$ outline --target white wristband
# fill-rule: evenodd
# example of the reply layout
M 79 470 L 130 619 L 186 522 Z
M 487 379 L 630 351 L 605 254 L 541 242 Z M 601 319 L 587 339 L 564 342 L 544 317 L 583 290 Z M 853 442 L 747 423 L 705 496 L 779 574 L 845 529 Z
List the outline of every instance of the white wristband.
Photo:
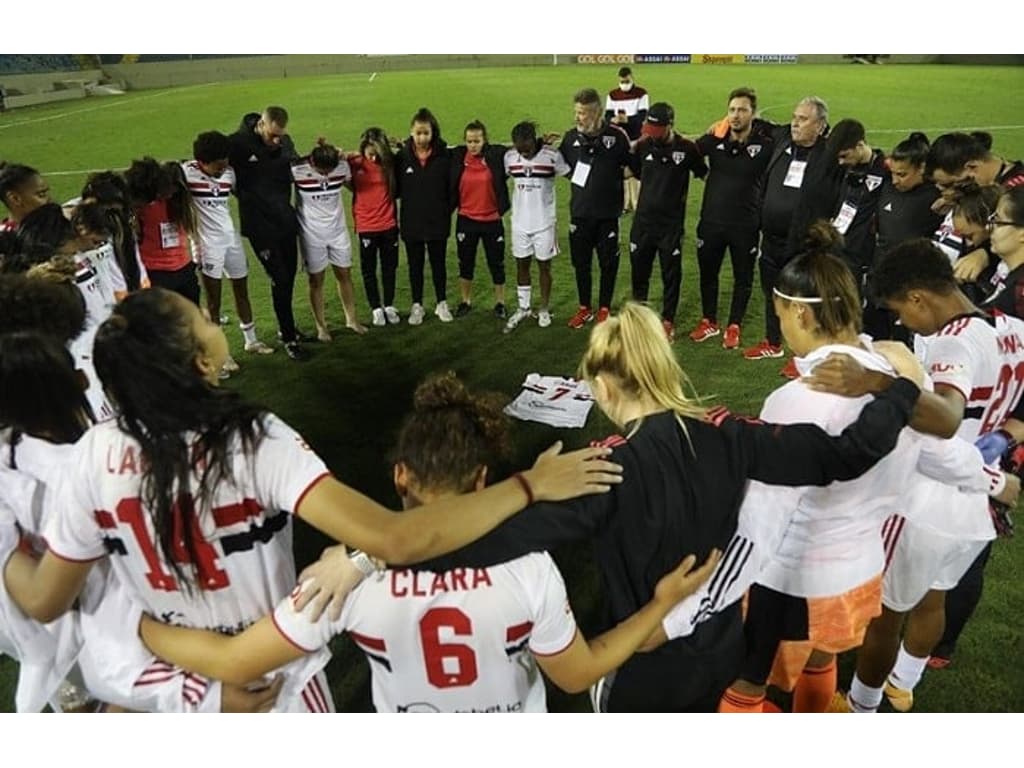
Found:
M 376 567 L 372 559 L 362 551 L 350 555 L 350 561 L 366 578 L 376 572 Z
M 993 469 L 985 466 L 984 470 L 989 479 L 989 486 L 988 495 L 994 497 L 999 495 L 1005 489 L 1006 483 L 1006 476 L 1002 471 Z

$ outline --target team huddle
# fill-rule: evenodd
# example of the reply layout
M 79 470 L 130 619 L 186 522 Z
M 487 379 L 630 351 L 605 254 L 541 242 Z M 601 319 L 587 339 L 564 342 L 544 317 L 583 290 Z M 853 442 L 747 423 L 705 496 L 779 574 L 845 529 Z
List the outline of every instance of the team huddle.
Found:
M 1024 165 L 999 158 L 986 134 L 911 135 L 888 155 L 867 145 L 865 126 L 850 118 L 829 126 L 827 103 L 813 95 L 798 102 L 788 126 L 757 118 L 757 94 L 747 87 L 729 93 L 726 116 L 693 141 L 677 133 L 672 105 L 650 101 L 626 67 L 606 100 L 587 88 L 574 95 L 575 126 L 560 137 L 519 122 L 508 146 L 491 143 L 483 122 L 468 123 L 460 146 L 449 147 L 429 109 L 416 111 L 404 142 L 372 126 L 349 154 L 321 139 L 304 158 L 295 153 L 281 106 L 246 115 L 236 133 L 200 132 L 188 162 L 136 159 L 126 171 L 92 174 L 76 200 L 52 204 L 44 177 L 24 164 L 0 163 L 0 195 L 9 213 L 0 231 L 0 649 L 18 661 L 17 711 L 336 711 L 325 672 L 332 638 L 345 632 L 365 655 L 379 712 L 541 712 L 547 709 L 544 677 L 566 692 L 590 691 L 594 711 L 769 712 L 768 686 L 790 693 L 796 712 L 909 710 L 923 673 L 950 664 L 957 639 L 981 598 L 985 565 L 997 536 L 1012 534 L 1024 438 Z M 301 253 L 318 341 L 330 342 L 323 284 L 330 265 L 348 329 L 365 335 L 351 272 L 356 244 L 371 326 L 424 323 L 425 271 L 429 260 L 436 318 L 445 324 L 472 312 L 476 254 L 482 245 L 505 334 L 531 319 L 551 327 L 552 260 L 557 256 L 556 178 L 570 186 L 568 241 L 579 301 L 567 325 L 591 330 L 577 373 L 618 433 L 588 448 L 566 453 L 555 445 L 506 479 L 490 475 L 513 456 L 504 396 L 471 390 L 451 372 L 421 381 L 390 457 L 401 511 L 390 510 L 336 479 L 303 437 L 274 413 L 219 385 L 237 369 L 222 328 L 222 279 L 229 279 L 246 352 L 265 355 L 249 299 L 243 235 L 268 275 L 280 340 L 289 359 L 306 360 L 309 340 L 296 326 L 291 299 Z M 757 264 L 766 300 L 764 339 L 741 353 L 752 364 L 793 354 L 757 419 L 742 418 L 697 396 L 674 351 L 686 204 L 691 176 L 704 181 L 697 242 L 702 318 L 688 339 L 738 351 Z M 591 540 L 604 602 L 596 636 L 579 629 L 550 548 Z M 293 515 L 339 542 L 298 575 L 292 547 Z M 630 213 L 631 301 L 613 308 L 623 210 Z M 446 253 L 454 213 L 460 302 L 448 307 Z M 728 248 L 734 275 L 728 321 L 718 320 L 719 272 Z M 504 215 L 508 212 L 516 278 L 515 309 L 506 308 Z M 395 304 L 400 239 L 406 256 L 412 304 L 405 313 Z M 663 284 L 660 312 L 646 305 L 656 256 Z M 835 657 L 855 649 L 856 674 L 840 686 Z M 353 244 L 341 189 L 352 190 Z M 531 266 L 538 264 L 540 300 L 533 300 Z M 239 230 L 228 208 L 232 194 L 239 200 Z

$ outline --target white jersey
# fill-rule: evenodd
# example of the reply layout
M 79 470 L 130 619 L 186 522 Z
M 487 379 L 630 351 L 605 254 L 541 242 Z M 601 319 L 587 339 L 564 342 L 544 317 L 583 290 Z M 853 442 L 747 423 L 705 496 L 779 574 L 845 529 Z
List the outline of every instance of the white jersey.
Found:
M 690 634 L 698 622 L 738 600 L 754 581 L 786 594 L 807 598 L 837 596 L 864 583 L 884 571 L 886 551 L 880 531 L 887 517 L 905 508 L 908 482 L 919 473 L 944 481 L 935 483 L 948 495 L 962 490 L 982 499 L 992 486 L 993 476 L 984 466 L 978 449 L 961 439 L 937 440 L 909 429 L 904 429 L 893 451 L 859 478 L 822 487 L 787 488 L 750 481 L 740 511 L 737 532 L 708 583 L 670 613 L 663 623 L 670 638 Z M 760 417 L 770 423 L 815 423 L 832 435 L 838 435 L 856 419 L 870 398 L 845 398 L 810 390 L 798 379 L 773 392 L 766 400 Z M 803 376 L 835 351 L 853 356 L 865 368 L 894 373 L 885 358 L 864 349 L 841 345 L 826 345 L 795 361 Z M 871 339 L 862 336 L 862 343 L 870 350 Z
M 273 621 L 286 639 L 308 652 L 325 646 L 333 636 L 346 630 L 368 659 L 372 675 L 373 702 L 378 712 L 546 712 L 545 687 L 532 654 L 552 656 L 568 649 L 578 630 L 561 575 L 548 553 L 533 553 L 499 565 L 481 569 L 459 568 L 440 573 L 392 569 L 366 580 L 348 597 L 338 622 L 311 622 L 305 613 L 297 613 L 290 598 L 276 608 Z
M 86 395 L 97 419 L 102 421 L 113 417 L 114 411 L 104 394 L 102 385 L 93 365 L 93 344 L 98 327 L 110 316 L 117 301 L 116 292 L 120 289 L 115 274 L 120 274 L 112 244 L 107 242 L 94 249 L 74 254 L 76 268 L 75 283 L 83 297 L 86 313 L 83 332 L 67 345 L 75 360 L 76 367 L 84 372 L 89 383 Z M 122 274 L 120 286 L 124 286 Z
M 584 426 L 594 401 L 586 382 L 564 377 L 546 376 L 531 372 L 525 379 L 522 391 L 505 409 L 506 414 L 519 419 L 539 422 L 559 427 L 580 428 Z
M 229 205 L 229 198 L 235 188 L 236 183 L 234 170 L 228 166 L 220 177 L 213 177 L 203 172 L 198 161 L 192 160 L 181 164 L 193 201 L 193 208 L 197 215 L 198 242 L 195 244 L 201 257 L 203 246 L 220 248 L 241 243 L 231 215 Z
M 297 209 L 300 226 L 304 240 L 313 244 L 324 244 L 333 242 L 348 229 L 341 194 L 343 184 L 351 179 L 351 170 L 346 160 L 340 160 L 337 166 L 326 175 L 321 174 L 307 161 L 292 166 L 291 171 L 297 195 Z
M 511 197 L 511 224 L 513 231 L 532 233 L 555 227 L 556 213 L 555 177 L 567 175 L 571 169 L 557 149 L 544 145 L 532 158 L 526 158 L 516 149 L 509 149 L 504 156 L 505 173 L 513 179 L 513 189 Z
M 953 222 L 953 212 L 951 209 L 946 215 L 939 227 L 932 237 L 933 242 L 953 264 L 966 253 L 964 237 L 955 229 Z

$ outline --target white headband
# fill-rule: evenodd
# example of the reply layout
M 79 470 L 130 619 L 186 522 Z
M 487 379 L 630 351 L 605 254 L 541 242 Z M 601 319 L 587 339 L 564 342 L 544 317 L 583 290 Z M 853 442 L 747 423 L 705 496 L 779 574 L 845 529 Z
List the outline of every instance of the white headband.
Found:
M 811 304 L 819 304 L 824 302 L 824 299 L 820 297 L 797 297 L 788 295 L 783 293 L 776 288 L 773 288 L 773 294 L 783 299 L 790 301 Z M 832 301 L 840 301 L 842 297 L 834 297 Z

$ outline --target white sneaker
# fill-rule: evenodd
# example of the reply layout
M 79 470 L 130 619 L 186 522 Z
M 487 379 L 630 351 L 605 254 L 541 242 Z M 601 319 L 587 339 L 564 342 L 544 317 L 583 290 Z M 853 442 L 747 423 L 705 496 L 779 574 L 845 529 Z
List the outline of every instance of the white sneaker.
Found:
M 528 309 L 518 308 L 508 319 L 504 329 L 503 333 L 507 334 L 512 332 L 523 320 L 532 316 L 532 312 Z
M 244 348 L 247 353 L 264 355 L 273 353 L 274 349 L 265 344 L 261 341 L 258 340 L 251 343 L 247 343 Z
M 448 323 L 453 321 L 453 317 L 449 309 L 446 301 L 440 301 L 435 308 L 435 315 L 443 322 Z
M 424 319 L 424 310 L 422 305 L 418 303 L 414 303 L 411 308 L 408 318 L 408 324 L 416 326 L 421 325 Z
M 389 324 L 398 324 L 400 321 L 400 316 L 398 310 L 393 306 L 385 306 L 384 311 L 386 319 Z
M 223 365 L 223 371 L 226 371 L 228 374 L 236 372 L 240 370 L 240 366 L 234 359 L 231 355 L 228 355 Z
M 545 328 L 550 326 L 552 321 L 552 317 L 550 311 L 546 309 L 541 309 L 538 313 L 538 323 L 539 327 Z
M 377 327 L 384 326 L 386 323 L 384 310 L 378 307 L 372 310 L 372 325 Z

